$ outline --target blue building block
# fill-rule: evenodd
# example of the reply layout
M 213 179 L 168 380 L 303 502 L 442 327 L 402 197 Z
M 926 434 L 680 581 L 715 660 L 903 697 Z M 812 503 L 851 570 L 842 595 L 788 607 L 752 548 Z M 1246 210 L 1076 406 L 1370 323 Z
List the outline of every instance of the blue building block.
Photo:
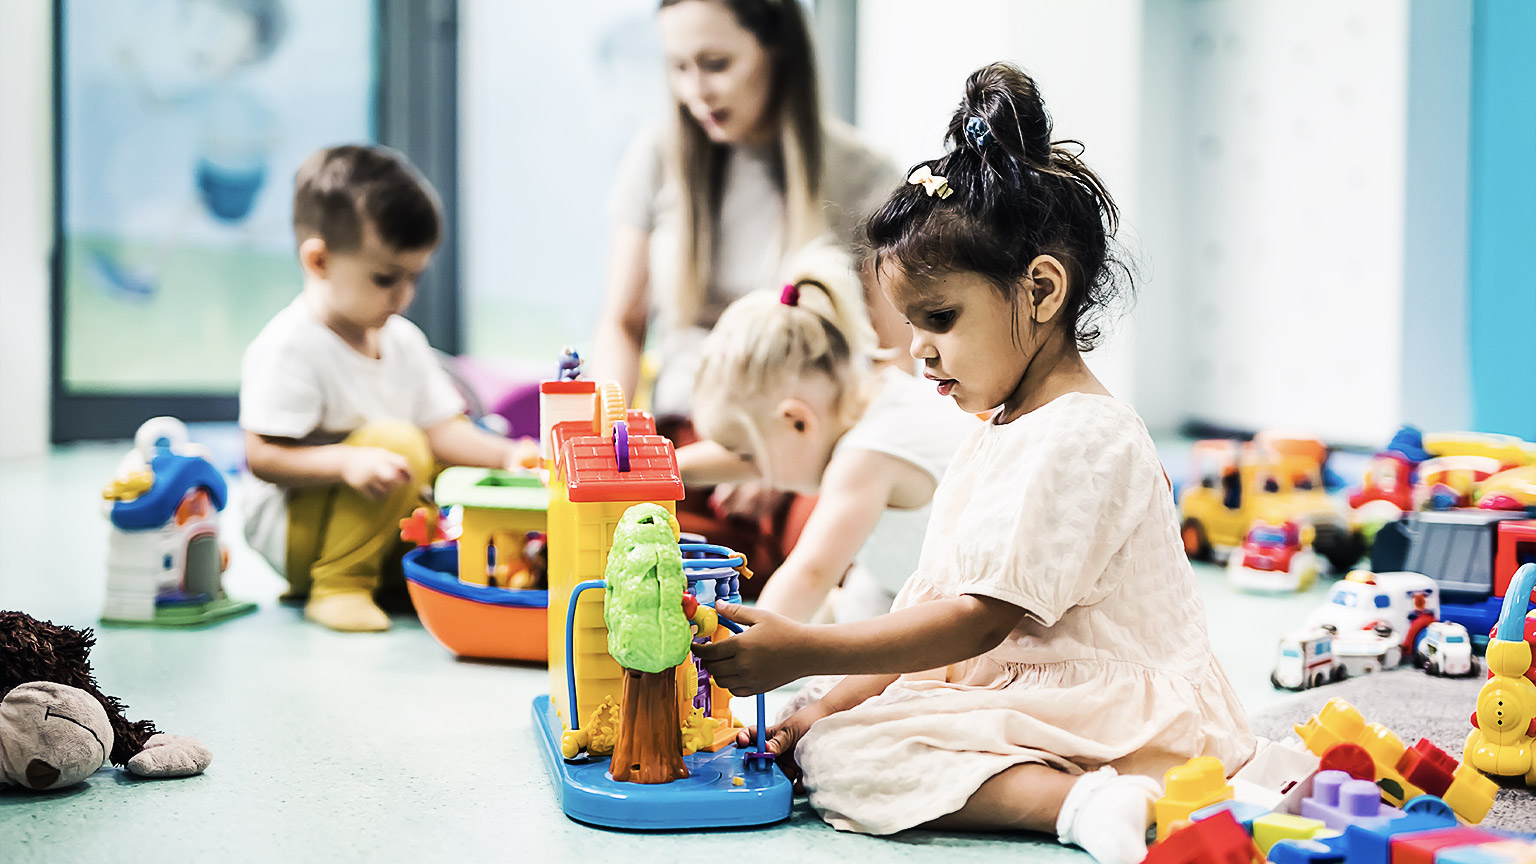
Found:
M 1264 816 L 1272 811 L 1268 808 L 1248 802 L 1229 800 L 1205 807 L 1195 811 L 1191 814 L 1190 821 L 1198 822 L 1224 811 L 1229 812 L 1248 834 L 1252 834 L 1252 824 L 1254 819 Z
M 1342 835 L 1320 839 L 1303 840 L 1289 839 L 1276 842 L 1269 850 L 1268 861 L 1274 864 L 1342 864 L 1346 861 Z
M 1457 599 L 1448 600 L 1442 597 L 1440 619 L 1446 621 L 1462 624 L 1477 645 L 1485 644 L 1502 610 L 1502 598 L 1490 597 L 1475 601 L 1457 602 Z
M 1391 864 L 1390 841 L 1393 836 L 1432 831 L 1458 827 L 1455 819 L 1432 813 L 1415 813 L 1405 815 L 1379 826 L 1368 826 L 1352 825 L 1345 832 L 1343 836 L 1346 859 L 1350 864 Z

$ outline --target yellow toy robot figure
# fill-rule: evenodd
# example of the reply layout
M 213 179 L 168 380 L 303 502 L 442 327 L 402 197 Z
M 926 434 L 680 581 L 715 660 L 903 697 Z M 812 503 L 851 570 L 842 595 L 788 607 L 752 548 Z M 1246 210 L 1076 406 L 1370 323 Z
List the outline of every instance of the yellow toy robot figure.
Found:
M 1480 691 L 1472 719 L 1474 727 L 1465 744 L 1464 761 L 1487 774 L 1501 776 L 1523 776 L 1527 786 L 1536 786 L 1536 708 L 1536 684 L 1525 675 L 1532 665 L 1533 646 L 1526 638 L 1525 618 L 1531 592 L 1536 586 L 1536 564 L 1525 564 L 1515 574 L 1507 592 L 1495 632 L 1488 644 L 1486 657 L 1491 676 Z

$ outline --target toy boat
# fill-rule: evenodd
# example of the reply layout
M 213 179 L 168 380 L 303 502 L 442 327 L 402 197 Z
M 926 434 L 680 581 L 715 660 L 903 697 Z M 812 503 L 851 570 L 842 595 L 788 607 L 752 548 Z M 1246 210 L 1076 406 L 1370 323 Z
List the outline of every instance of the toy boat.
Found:
M 458 578 L 458 547 L 453 542 L 415 548 L 405 555 L 403 563 L 408 589 L 420 620 L 433 638 L 458 657 L 509 660 L 544 663 L 548 658 L 547 612 L 549 592 L 542 590 L 520 590 L 465 583 Z

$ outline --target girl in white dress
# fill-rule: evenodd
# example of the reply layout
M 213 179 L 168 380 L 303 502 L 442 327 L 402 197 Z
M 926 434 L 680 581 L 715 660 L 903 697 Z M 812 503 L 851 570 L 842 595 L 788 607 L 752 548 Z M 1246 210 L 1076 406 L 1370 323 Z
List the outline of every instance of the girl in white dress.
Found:
M 747 607 L 721 606 L 721 614 L 754 626 L 735 638 L 695 649 L 719 684 L 740 695 L 762 692 L 810 674 L 848 674 L 847 680 L 771 729 L 770 747 L 789 771 L 798 766 L 811 803 L 834 828 L 881 835 L 913 827 L 1049 831 L 1105 862 L 1139 862 L 1146 852 L 1145 834 L 1162 772 L 1200 754 L 1216 757 L 1231 774 L 1250 757 L 1256 744 L 1239 702 L 1210 650 L 1203 605 L 1179 539 L 1173 499 L 1150 437 L 1132 408 L 1110 396 L 1081 358 L 1101 335 L 1093 321 L 1115 295 L 1117 266 L 1109 249 L 1118 211 L 1101 183 L 1073 149 L 1052 142 L 1050 121 L 1032 79 L 1015 67 L 996 63 L 973 74 L 948 130 L 949 153 L 919 167 L 867 225 L 882 288 L 912 327 L 911 355 L 924 363 L 926 377 L 967 412 L 993 411 L 992 420 L 968 438 L 939 486 L 920 562 L 887 616 L 846 625 L 812 626 Z
M 757 607 L 800 620 L 854 621 L 885 614 L 917 564 L 934 492 L 961 442 L 982 423 L 909 373 L 892 365 L 875 371 L 870 358 L 876 349 L 858 278 L 847 253 L 821 242 L 796 255 L 793 279 L 779 290 L 754 292 L 729 305 L 704 344 L 693 398 L 695 427 L 705 440 L 677 451 L 684 484 L 760 482 L 767 488 L 818 496 L 797 543 L 763 588 Z

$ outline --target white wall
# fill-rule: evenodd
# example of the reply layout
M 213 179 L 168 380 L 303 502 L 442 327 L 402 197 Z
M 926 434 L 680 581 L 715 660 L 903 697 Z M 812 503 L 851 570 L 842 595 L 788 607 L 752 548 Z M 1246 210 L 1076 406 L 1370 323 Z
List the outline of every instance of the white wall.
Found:
M 966 77 L 978 67 L 999 59 L 1013 62 L 1035 77 L 1054 120 L 1054 137 L 1078 139 L 1086 144 L 1085 160 L 1099 173 L 1123 211 L 1123 241 L 1137 258 L 1142 257 L 1138 236 L 1145 221 L 1141 190 L 1141 130 L 1142 0 L 1094 0 L 1067 4 L 1045 0 L 954 0 L 941 4 L 919 0 L 884 0 L 859 6 L 858 127 L 870 140 L 891 153 L 903 167 L 941 154 L 944 128 L 963 94 Z M 1143 400 L 1138 364 L 1136 318 L 1124 318 L 1109 331 L 1104 347 L 1089 354 L 1089 362 L 1111 391 L 1134 402 L 1153 426 L 1173 414 L 1172 407 Z
M 48 430 L 49 347 L 49 253 L 52 241 L 51 4 L 40 0 L 0 0 L 0 113 L 5 134 L 0 134 L 0 439 L 0 460 L 38 456 L 46 450 Z

